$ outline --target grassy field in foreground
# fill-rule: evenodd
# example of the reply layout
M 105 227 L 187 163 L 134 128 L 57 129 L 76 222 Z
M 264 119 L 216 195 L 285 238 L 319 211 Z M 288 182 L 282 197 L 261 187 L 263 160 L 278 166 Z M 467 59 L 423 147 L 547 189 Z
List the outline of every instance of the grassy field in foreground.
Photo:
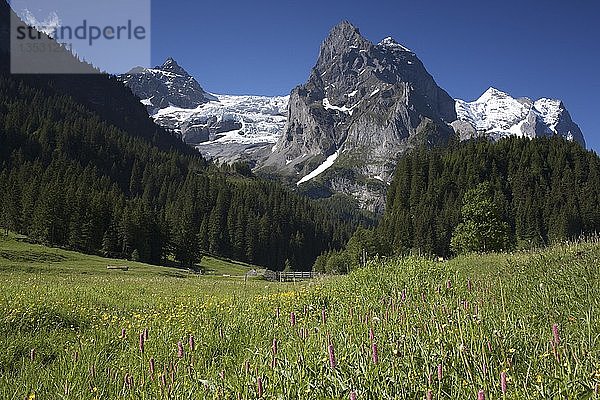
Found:
M 1 399 L 111 399 L 116 398 L 133 399 L 326 399 L 477 399 L 480 391 L 488 399 L 574 399 L 597 398 L 600 381 L 600 246 L 592 244 L 566 245 L 534 252 L 461 257 L 443 264 L 418 258 L 376 262 L 348 276 L 292 285 L 235 277 L 239 267 L 215 260 L 213 277 L 129 262 L 130 271 L 106 271 L 106 259 L 32 245 L 11 239 L 0 241 L 0 390 Z

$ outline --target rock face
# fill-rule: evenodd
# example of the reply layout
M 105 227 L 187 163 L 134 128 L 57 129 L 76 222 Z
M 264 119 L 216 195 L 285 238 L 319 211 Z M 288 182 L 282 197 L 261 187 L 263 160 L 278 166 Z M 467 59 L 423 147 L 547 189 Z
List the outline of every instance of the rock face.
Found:
M 578 125 L 572 121 L 570 114 L 560 100 L 543 98 L 535 101 L 528 98 L 521 98 L 515 99 L 506 93 L 490 87 L 480 98 L 472 102 L 456 100 L 456 108 L 458 120 L 451 124 L 460 135 L 461 140 L 482 136 L 488 137 L 494 141 L 510 135 L 530 137 L 552 136 L 559 135 L 569 140 L 573 140 L 585 147 L 584 137 Z
M 265 165 L 292 176 L 302 185 L 312 180 L 302 179 L 319 168 L 324 170 L 320 178 L 326 187 L 358 196 L 363 206 L 376 211 L 384 204 L 385 183 L 390 181 L 397 156 L 411 147 L 421 144 L 444 144 L 454 133 L 448 124 L 456 119 L 455 101 L 437 85 L 415 53 L 388 37 L 378 44 L 374 44 L 362 37 L 358 29 L 348 22 L 342 22 L 333 29 L 322 45 L 317 63 L 313 69 L 307 83 L 294 89 L 290 96 L 288 120 L 284 135 L 278 141 Z

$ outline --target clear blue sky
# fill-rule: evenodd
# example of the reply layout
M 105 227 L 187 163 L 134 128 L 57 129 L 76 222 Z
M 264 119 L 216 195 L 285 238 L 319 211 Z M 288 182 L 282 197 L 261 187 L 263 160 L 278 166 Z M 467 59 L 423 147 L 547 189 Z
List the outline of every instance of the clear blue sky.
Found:
M 152 58 L 154 64 L 161 64 L 167 56 L 172 56 L 197 79 L 205 89 L 215 93 L 276 95 L 289 93 L 292 88 L 306 80 L 318 54 L 319 46 L 333 25 L 342 20 L 348 20 L 357 26 L 365 37 L 375 43 L 389 35 L 415 51 L 442 88 L 458 99 L 474 100 L 491 85 L 516 96 L 561 98 L 582 129 L 589 148 L 600 151 L 600 2 L 593 0 L 516 0 L 491 1 L 477 0 L 435 1 L 431 0 L 341 1 L 322 0 L 286 1 L 216 1 L 152 0 Z

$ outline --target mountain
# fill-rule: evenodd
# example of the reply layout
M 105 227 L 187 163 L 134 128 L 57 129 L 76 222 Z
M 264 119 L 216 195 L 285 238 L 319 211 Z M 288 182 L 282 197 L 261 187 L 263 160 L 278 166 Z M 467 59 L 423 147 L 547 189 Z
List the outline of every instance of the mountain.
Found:
M 153 119 L 160 125 L 180 134 L 186 142 L 196 146 L 204 156 L 221 162 L 246 161 L 259 173 L 282 179 L 312 197 L 327 197 L 335 193 L 344 193 L 358 199 L 361 207 L 379 213 L 384 210 L 386 193 L 399 157 L 414 147 L 444 145 L 458 136 L 462 140 L 483 136 L 495 140 L 511 135 L 534 137 L 558 135 L 585 145 L 582 132 L 572 120 L 563 103 L 558 100 L 542 99 L 535 101 L 525 98 L 515 99 L 492 87 L 474 102 L 455 100 L 437 85 L 415 53 L 389 36 L 376 45 L 365 39 L 357 28 L 348 22 L 342 22 L 333 28 L 321 46 L 317 61 L 306 83 L 292 90 L 290 96 L 276 97 L 211 95 L 205 92 L 187 72 L 171 59 L 155 69 L 136 68 L 121 78 L 146 105 Z M 192 87 L 198 101 L 188 104 L 188 89 Z M 163 91 L 168 91 L 169 101 L 156 101 L 165 98 Z M 159 86 L 162 91 L 156 92 L 151 89 Z M 161 85 L 149 83 L 160 79 Z
M 383 206 L 386 183 L 390 181 L 398 155 L 419 144 L 437 145 L 446 143 L 453 135 L 453 130 L 448 124 L 456 119 L 454 100 L 437 85 L 415 53 L 388 37 L 376 45 L 362 37 L 358 29 L 348 22 L 342 22 L 333 29 L 321 46 L 319 56 L 307 82 L 293 90 L 290 97 L 287 128 L 272 150 L 272 154 L 264 164 L 265 169 L 290 176 L 299 185 L 312 182 L 318 175 L 325 190 L 343 192 L 358 197 L 364 207 L 377 210 Z
M 264 96 L 251 96 L 217 95 L 207 93 L 174 59 L 168 58 L 163 65 L 152 69 L 138 67 L 119 77 L 141 100 L 156 123 L 180 134 L 187 143 L 197 146 L 204 156 L 223 162 L 230 162 L 242 159 L 251 161 L 257 158 L 251 154 L 271 148 L 281 135 L 285 126 L 289 96 L 270 97 Z
M 132 91 L 135 94 L 142 99 L 142 103 L 147 106 L 149 113 L 152 114 L 158 110 L 166 107 L 195 108 L 213 99 L 213 97 L 206 93 L 196 80 L 191 76 L 171 58 L 168 58 L 162 66 L 158 66 L 154 68 L 147 68 L 137 67 L 125 74 L 119 77 Z
M 458 120 L 451 124 L 463 139 L 479 136 L 486 136 L 492 139 L 497 140 L 506 136 L 520 136 L 532 138 L 536 137 L 557 135 L 577 142 L 585 148 L 585 140 L 581 131 L 577 124 L 573 122 L 563 103 L 559 100 L 543 98 L 535 101 L 525 97 L 516 99 L 506 93 L 491 87 L 474 102 L 456 101 L 456 109 Z

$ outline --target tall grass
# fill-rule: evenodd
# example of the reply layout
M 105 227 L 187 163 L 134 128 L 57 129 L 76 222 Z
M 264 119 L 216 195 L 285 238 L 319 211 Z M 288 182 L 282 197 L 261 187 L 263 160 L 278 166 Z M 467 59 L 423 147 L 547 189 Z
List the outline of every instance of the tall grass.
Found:
M 476 399 L 482 395 L 487 399 L 596 398 L 600 377 L 600 247 L 596 244 L 569 244 L 543 251 L 463 257 L 443 263 L 412 257 L 375 263 L 350 275 L 295 286 L 254 280 L 205 278 L 189 275 L 167 276 L 164 270 L 110 274 L 98 268 L 80 268 L 79 273 L 58 274 L 15 264 L 0 271 L 0 399 L 21 399 L 34 395 L 36 399 L 84 399 L 103 398 L 150 399 L 259 398 L 272 399 Z

